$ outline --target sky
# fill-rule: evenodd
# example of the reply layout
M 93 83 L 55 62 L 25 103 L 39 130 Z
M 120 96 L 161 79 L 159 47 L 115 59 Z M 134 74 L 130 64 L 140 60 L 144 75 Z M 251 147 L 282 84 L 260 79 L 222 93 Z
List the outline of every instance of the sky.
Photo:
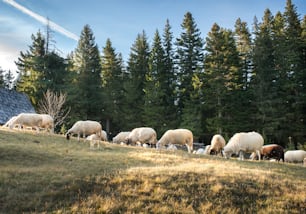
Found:
M 58 52 L 64 57 L 69 53 L 75 50 L 77 46 L 79 37 L 85 25 L 89 25 L 93 32 L 97 44 L 101 52 L 108 38 L 110 39 L 116 52 L 123 54 L 123 60 L 127 61 L 130 53 L 130 49 L 134 43 L 138 34 L 144 31 L 147 35 L 149 44 L 151 44 L 156 30 L 162 35 L 167 19 L 170 23 L 174 38 L 178 38 L 182 32 L 181 26 L 184 16 L 187 12 L 191 13 L 203 39 L 205 39 L 213 24 L 216 23 L 221 27 L 234 30 L 235 21 L 239 18 L 247 23 L 251 32 L 253 22 L 255 15 L 260 22 L 267 7 L 274 15 L 279 11 L 284 13 L 286 0 L 167 0 L 88 0 L 84 1 L 80 0 L 0 0 L 0 67 L 5 70 L 17 71 L 15 63 L 20 55 L 20 52 L 26 52 L 32 43 L 31 36 L 32 34 L 36 35 L 39 30 L 44 34 L 46 31 L 46 26 L 48 22 L 53 32 L 52 36 Z M 301 20 L 306 13 L 306 0 L 291 0 L 296 7 Z

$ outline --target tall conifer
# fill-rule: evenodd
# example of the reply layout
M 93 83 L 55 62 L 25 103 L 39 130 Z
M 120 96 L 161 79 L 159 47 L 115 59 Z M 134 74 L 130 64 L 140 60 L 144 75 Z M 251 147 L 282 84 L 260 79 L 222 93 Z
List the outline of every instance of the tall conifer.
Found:
M 77 73 L 74 91 L 75 104 L 73 107 L 72 111 L 77 112 L 79 119 L 88 119 L 100 121 L 102 119 L 104 119 L 102 102 L 101 95 L 101 60 L 97 44 L 95 43 L 95 39 L 92 31 L 89 26 L 90 25 L 85 25 L 81 33 L 77 48 L 74 53 L 73 62 L 73 70 Z

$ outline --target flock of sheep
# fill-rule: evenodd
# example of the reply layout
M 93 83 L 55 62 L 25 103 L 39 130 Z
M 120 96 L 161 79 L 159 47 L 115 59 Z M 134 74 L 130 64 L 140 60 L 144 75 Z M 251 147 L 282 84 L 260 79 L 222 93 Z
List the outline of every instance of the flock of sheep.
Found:
M 253 160 L 270 159 L 286 162 L 303 162 L 306 166 L 306 151 L 302 150 L 290 150 L 285 152 L 284 148 L 276 144 L 264 145 L 264 139 L 258 132 L 243 132 L 234 134 L 230 139 L 227 144 L 224 138 L 219 134 L 214 135 L 211 140 L 211 144 L 197 150 L 193 152 L 193 135 L 191 131 L 187 129 L 176 129 L 166 131 L 161 138 L 157 141 L 157 135 L 155 130 L 150 127 L 139 127 L 132 130 L 133 131 L 119 132 L 112 140 L 113 143 L 122 144 L 143 146 L 144 147 L 156 147 L 156 149 L 161 149 L 165 148 L 174 150 L 177 149 L 175 145 L 186 145 L 189 153 L 212 155 L 221 155 L 229 159 L 233 154 L 238 155 L 240 160 L 244 160 L 245 154 L 249 153 L 251 154 L 250 158 Z M 34 128 L 38 133 L 42 128 L 52 133 L 54 132 L 54 120 L 49 114 L 22 113 L 11 118 L 4 126 L 5 127 L 13 128 L 18 127 L 19 130 L 26 127 Z M 77 121 L 65 134 L 67 139 L 69 140 L 71 135 L 77 135 L 79 141 L 81 136 L 90 142 L 91 147 L 96 145 L 100 146 L 100 141 L 107 141 L 107 135 L 99 122 L 87 120 L 88 121 Z

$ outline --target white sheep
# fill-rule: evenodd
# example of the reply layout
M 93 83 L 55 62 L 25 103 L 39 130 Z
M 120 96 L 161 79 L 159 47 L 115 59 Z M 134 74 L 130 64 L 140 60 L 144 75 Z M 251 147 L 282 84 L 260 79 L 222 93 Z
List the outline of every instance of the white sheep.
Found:
M 173 130 L 169 130 L 165 132 L 158 142 L 156 146 L 157 149 L 159 149 L 163 147 L 168 144 L 173 144 L 186 145 L 189 153 L 191 153 L 193 149 L 193 135 L 191 131 L 187 129 L 175 129 Z
M 40 114 L 42 118 L 42 123 L 40 127 L 45 129 L 47 131 L 49 130 L 50 133 L 54 133 L 54 121 L 53 117 L 49 116 L 51 115 L 45 114 Z
M 209 153 L 211 145 L 207 145 L 203 148 L 200 148 L 196 151 L 192 152 L 195 154 L 202 155 L 209 155 Z
M 218 134 L 217 134 L 213 136 L 211 141 L 211 145 L 209 149 L 209 153 L 207 154 L 211 154 L 213 153 L 217 155 L 221 153 L 222 155 L 222 151 L 226 143 L 225 140 L 222 135 Z
M 104 130 L 102 130 L 101 133 L 101 140 L 104 141 L 108 141 L 108 139 L 107 132 Z
M 21 129 L 21 126 L 26 126 L 31 127 L 36 129 L 37 133 L 39 132 L 39 127 L 41 127 L 42 123 L 42 118 L 40 114 L 32 113 L 20 113 L 16 118 L 11 121 L 10 120 L 9 128 L 11 129 L 18 125 L 19 129 Z
M 11 124 L 17 117 L 18 116 L 14 116 L 10 118 L 3 126 L 4 127 L 8 127 L 9 128 Z M 18 125 L 17 123 L 16 125 Z
M 125 131 L 118 133 L 114 138 L 113 136 L 112 142 L 118 144 L 125 143 L 126 145 L 126 139 L 130 133 L 130 131 Z
M 94 148 L 96 144 L 98 149 L 99 147 L 100 149 L 100 145 L 101 137 L 99 135 L 95 134 L 92 134 L 86 137 L 86 140 L 90 141 L 90 148 Z
M 229 140 L 228 144 L 224 147 L 223 154 L 226 158 L 229 158 L 233 154 L 239 155 L 239 159 L 242 160 L 244 159 L 244 153 L 249 153 L 256 152 L 257 155 L 260 161 L 261 157 L 260 151 L 264 143 L 264 139 L 263 138 L 259 133 L 255 132 L 250 132 L 244 133 L 246 132 L 240 132 L 242 133 L 237 133 Z
M 302 150 L 288 150 L 290 151 L 286 151 L 284 155 L 285 161 L 286 162 L 291 162 L 296 163 L 294 162 L 300 163 L 304 161 L 304 158 L 306 158 L 306 151 Z
M 78 121 L 67 131 L 66 136 L 67 140 L 71 139 L 70 138 L 70 135 L 75 134 L 77 134 L 78 138 L 78 142 L 80 139 L 80 135 L 82 135 L 84 139 L 87 135 L 96 134 L 101 138 L 101 134 L 102 128 L 101 124 L 95 121 L 92 121 L 89 120 L 85 121 Z
M 145 143 L 150 144 L 151 146 L 156 144 L 157 140 L 157 136 L 156 132 L 153 128 L 147 127 L 141 127 L 137 128 L 134 128 L 131 132 L 126 139 L 127 143 L 131 145 L 135 145 L 138 143 L 144 144 Z
M 106 131 L 102 130 L 100 134 L 101 135 L 96 134 L 92 134 L 86 137 L 86 140 L 90 140 L 89 141 L 93 140 L 106 141 L 108 140 Z

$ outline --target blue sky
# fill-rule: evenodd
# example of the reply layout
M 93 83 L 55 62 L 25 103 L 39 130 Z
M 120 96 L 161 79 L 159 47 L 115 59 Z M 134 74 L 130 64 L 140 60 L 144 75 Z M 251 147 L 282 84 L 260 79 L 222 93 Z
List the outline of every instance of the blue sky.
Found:
M 253 19 L 255 15 L 261 22 L 265 8 L 269 8 L 275 16 L 277 11 L 283 12 L 286 4 L 286 0 L 181 0 L 89 0 L 85 1 L 79 0 L 0 0 L 0 68 L 7 70 L 16 70 L 15 62 L 20 54 L 20 51 L 26 51 L 32 42 L 31 35 L 36 33 L 40 30 L 45 33 L 45 19 L 48 18 L 54 29 L 53 39 L 55 40 L 57 49 L 62 52 L 63 56 L 72 51 L 77 47 L 77 39 L 83 29 L 84 25 L 89 24 L 95 36 L 95 40 L 101 52 L 107 38 L 110 38 L 114 47 L 118 53 L 122 53 L 124 61 L 128 60 L 130 49 L 134 42 L 138 34 L 145 30 L 150 44 L 157 28 L 162 34 L 167 19 L 169 19 L 174 37 L 179 37 L 182 31 L 181 26 L 184 16 L 187 12 L 191 12 L 200 31 L 203 38 L 205 38 L 215 22 L 220 26 L 225 28 L 234 29 L 235 21 L 239 18 L 247 22 L 250 30 L 252 29 Z M 306 13 L 306 0 L 292 0 L 293 4 L 297 7 L 301 20 Z

